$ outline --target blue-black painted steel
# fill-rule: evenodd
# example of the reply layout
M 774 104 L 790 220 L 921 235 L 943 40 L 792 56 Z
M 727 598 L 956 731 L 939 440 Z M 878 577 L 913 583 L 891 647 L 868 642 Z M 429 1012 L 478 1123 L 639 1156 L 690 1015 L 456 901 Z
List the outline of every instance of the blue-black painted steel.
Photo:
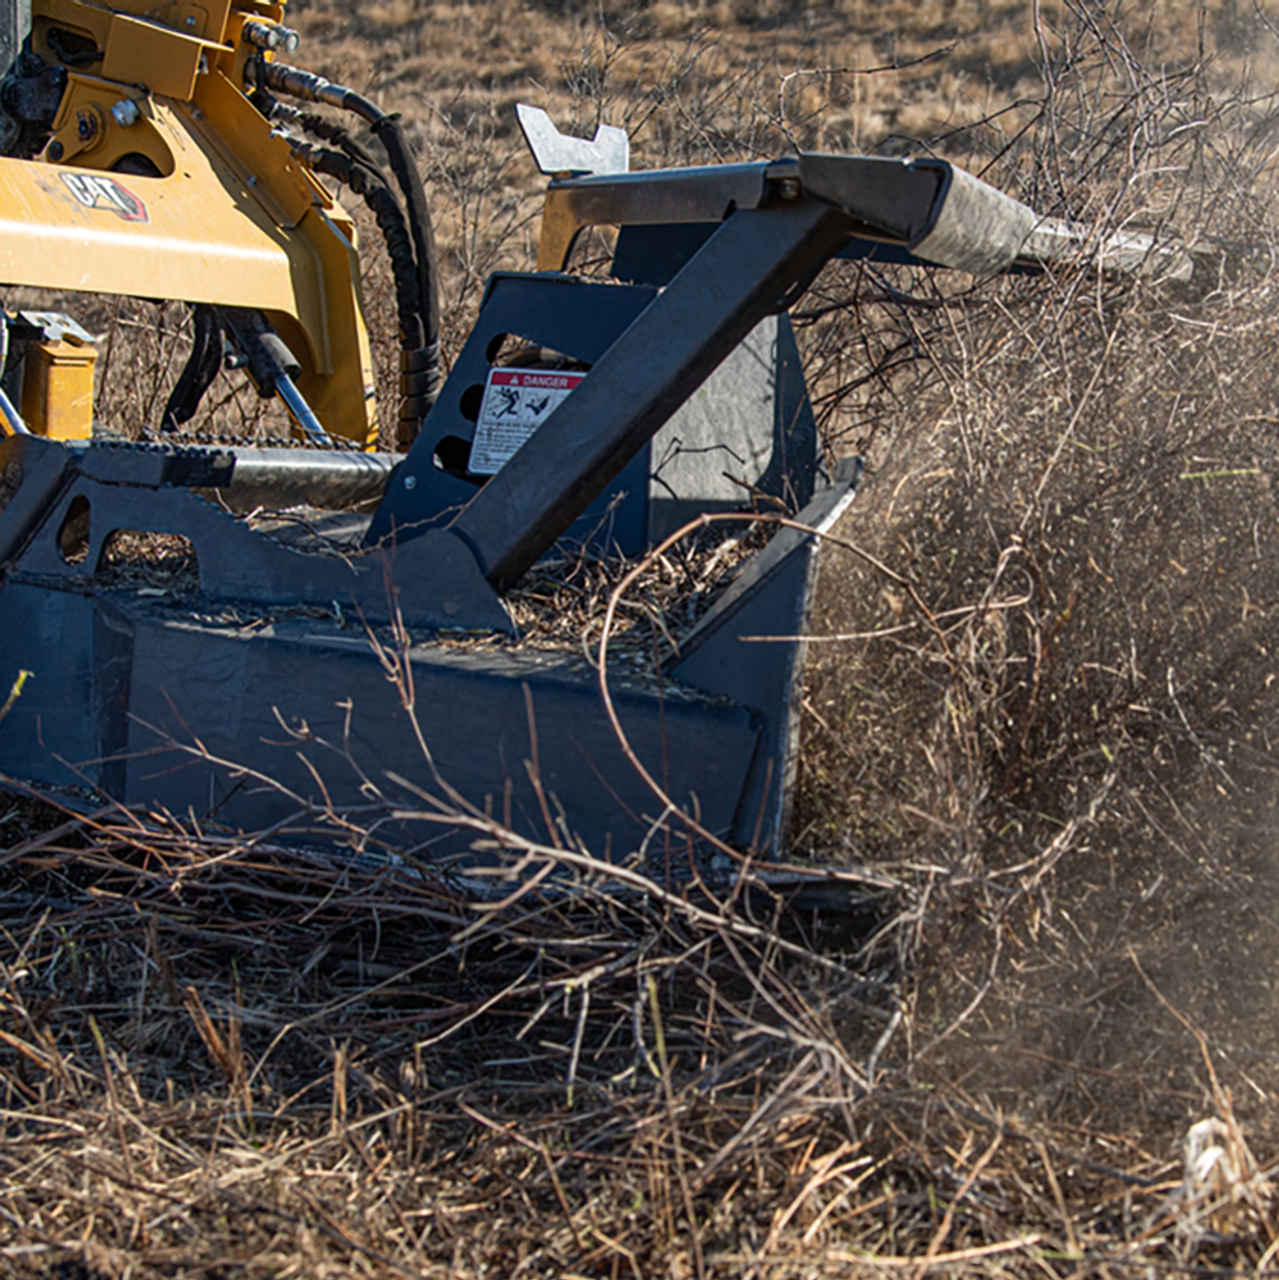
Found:
M 439 856 L 465 853 L 476 832 L 386 818 L 386 806 L 417 803 L 389 772 L 438 792 L 398 690 L 389 682 L 348 597 L 344 611 L 323 568 L 351 572 L 341 561 L 300 555 L 270 542 L 178 488 L 145 485 L 170 464 L 143 450 L 96 454 L 91 465 L 56 442 L 0 446 L 0 477 L 21 455 L 36 495 L 53 493 L 35 522 L 12 490 L 0 515 L 0 541 L 19 548 L 4 561 L 0 590 L 11 681 L 19 668 L 32 672 L 0 735 L 0 771 L 57 786 L 93 786 L 128 803 L 160 806 L 245 830 L 271 825 L 306 807 L 286 836 L 343 839 L 316 808 L 369 801 L 368 780 L 383 791 L 386 805 L 374 797 L 364 817 L 388 840 Z M 411 671 L 419 720 L 440 774 L 465 797 L 535 839 L 549 839 L 525 763 L 530 754 L 525 688 L 532 698 L 544 784 L 564 813 L 564 832 L 602 854 L 624 857 L 640 845 L 661 805 L 626 762 L 603 713 L 594 672 L 584 658 L 516 650 L 497 637 L 476 648 L 442 645 L 428 632 L 410 626 L 411 646 L 401 655 Z M 766 610 L 770 626 L 791 634 L 804 624 L 811 548 L 779 541 L 758 570 L 749 569 L 690 641 L 686 661 L 659 688 L 615 672 L 611 685 L 630 743 L 655 777 L 671 778 L 672 797 L 720 835 L 746 842 L 757 829 L 774 834 L 785 799 L 767 762 L 788 740 L 785 716 L 795 681 L 795 656 L 788 648 L 742 656 L 739 634 L 713 620 L 736 616 L 753 601 Z M 102 565 L 107 530 L 122 527 L 185 534 L 193 544 L 199 575 L 154 597 Z M 382 561 L 412 618 L 452 574 L 431 555 L 427 566 Z M 89 502 L 90 530 L 79 564 L 67 563 L 57 533 L 78 498 Z M 671 837 L 649 843 L 658 852 L 683 839 L 677 819 Z M 11 516 L 30 529 L 26 538 L 5 538 Z M 738 672 L 731 692 L 717 669 Z M 110 475 L 106 484 L 87 477 L 85 469 Z
M 653 537 L 660 485 L 688 462 L 650 445 L 694 396 L 701 414 L 749 452 L 759 442 L 754 424 L 733 436 L 735 415 L 764 413 L 758 476 L 803 509 L 800 520 L 825 530 L 852 497 L 853 473 L 814 495 L 803 468 L 816 439 L 788 324 L 771 320 L 864 227 L 973 262 L 995 261 L 1015 238 L 1017 219 L 987 191 L 959 183 L 973 218 L 941 219 L 942 169 L 862 163 L 809 164 L 815 200 L 793 181 L 806 158 L 778 165 L 733 167 L 718 185 L 704 172 L 644 187 L 638 175 L 621 183 L 626 203 L 654 223 L 672 198 L 685 201 L 677 222 L 721 221 L 709 236 L 666 256 L 637 252 L 635 275 L 670 278 L 640 285 L 570 284 L 558 276 L 496 279 L 463 360 L 458 396 L 480 384 L 501 336 L 512 333 L 590 365 L 589 375 L 478 494 L 465 480 L 460 515 L 441 528 L 437 508 L 411 499 L 420 489 L 446 508 L 455 500 L 431 473 L 447 422 L 470 421 L 459 402 L 445 407 L 401 468 L 375 522 L 373 544 L 362 557 L 301 554 L 223 513 L 191 491 L 224 483 L 229 467 L 215 451 L 66 446 L 29 436 L 0 442 L 0 605 L 12 670 L 33 671 L 0 734 L 0 770 L 55 784 L 87 783 L 131 803 L 159 804 L 241 828 L 276 824 L 298 809 L 292 835 L 314 835 L 320 805 L 365 802 L 374 835 L 441 855 L 464 854 L 477 833 L 386 815 L 413 803 L 413 786 L 439 791 L 432 766 L 473 805 L 534 838 L 550 838 L 525 761 L 532 755 L 525 694 L 533 700 L 543 784 L 563 808 L 556 835 L 614 857 L 641 846 L 662 803 L 630 768 L 605 716 L 587 660 L 532 652 L 503 637 L 512 623 L 496 592 L 512 583 L 634 465 L 644 484 L 643 535 Z M 803 646 L 791 638 L 806 631 L 820 543 L 813 534 L 784 530 L 739 575 L 688 637 L 657 688 L 613 676 L 613 689 L 631 745 L 654 776 L 671 779 L 672 799 L 734 842 L 781 852 L 790 802 Z M 119 529 L 181 534 L 192 542 L 197 575 L 158 596 L 113 573 L 105 551 Z M 409 710 L 369 639 L 390 643 L 392 620 L 403 620 L 398 671 L 409 673 L 431 761 L 423 757 Z M 684 498 L 714 510 L 713 477 L 690 463 L 667 495 L 669 519 Z M 443 626 L 495 633 L 459 646 L 440 637 Z M 612 197 L 598 187 L 581 198 L 605 208 Z M 688 458 L 706 443 L 690 429 Z
M 41 437 L 11 437 L 0 443 L 0 479 L 20 473 L 23 478 L 0 513 L 0 567 L 8 581 L 32 580 L 92 592 L 109 540 L 118 530 L 179 535 L 189 539 L 199 565 L 201 591 L 208 600 L 249 603 L 266 608 L 313 602 L 377 623 L 398 615 L 411 625 L 480 627 L 510 631 L 511 621 L 463 542 L 443 529 L 402 548 L 379 549 L 361 558 L 301 554 L 262 535 L 171 480 L 178 475 L 203 487 L 210 475 L 225 475 L 203 451 L 129 446 L 69 447 Z M 75 508 L 84 516 L 81 544 L 70 555 L 63 532 Z
M 749 508 L 754 493 L 779 498 L 795 511 L 809 499 L 820 472 L 820 452 L 800 359 L 788 318 L 769 318 L 749 334 L 697 396 L 681 407 L 602 490 L 561 536 L 608 553 L 637 554 L 701 512 Z M 534 349 L 548 349 L 587 367 L 596 361 L 657 296 L 656 288 L 583 282 L 564 275 L 499 276 L 492 282 L 477 323 L 408 458 L 398 470 L 365 538 L 372 545 L 393 536 L 402 545 L 430 528 L 447 526 L 488 478 L 465 473 L 484 386 L 498 350 L 513 337 Z M 643 370 L 648 356 L 636 349 L 631 357 Z
M 790 818 L 797 759 L 800 700 L 805 649 L 802 637 L 808 633 L 821 547 L 820 534 L 828 533 L 852 500 L 861 474 L 860 459 L 842 459 L 833 480 L 794 519 L 814 534 L 787 526 L 778 532 L 763 551 L 745 563 L 728 588 L 682 643 L 668 671 L 682 683 L 735 700 L 747 699 L 760 715 L 761 735 L 757 753 L 735 817 L 734 837 L 740 845 L 774 851 L 783 845 Z
M 682 269 L 718 227 L 718 223 L 629 224 L 619 230 L 611 272 L 620 280 L 664 286 Z M 933 268 L 937 265 L 921 259 L 902 246 L 870 239 L 854 238 L 835 256 L 843 260 L 866 261 L 878 264 Z
M 444 526 L 471 500 L 485 479 L 464 474 L 480 399 L 499 347 L 508 336 L 557 352 L 585 365 L 592 365 L 653 299 L 656 289 L 595 283 L 560 274 L 529 275 L 497 274 L 490 280 L 477 321 L 439 396 L 372 521 L 365 541 L 372 544 L 393 536 L 402 543 L 433 526 Z M 570 535 L 582 539 L 597 527 L 607 532 L 607 539 L 630 554 L 643 546 L 647 533 L 648 460 L 640 456 L 583 512 Z
M 719 222 L 628 224 L 619 228 L 611 270 L 613 275 L 620 280 L 659 286 L 665 286 L 688 263 L 720 226 Z
M 389 773 L 443 797 L 401 698 L 359 627 L 310 616 L 299 602 L 267 616 L 210 607 L 199 595 L 165 600 L 139 597 L 135 589 L 104 587 L 94 591 L 22 581 L 0 587 L 8 654 L 31 673 L 0 734 L 0 772 L 54 785 L 97 787 L 126 803 L 162 807 L 234 829 L 259 830 L 297 813 L 285 837 L 344 840 L 343 832 L 317 814 L 326 805 L 364 807 L 361 821 L 385 839 L 437 856 L 464 854 L 481 832 L 390 818 L 390 809 L 430 808 Z M 551 843 L 526 763 L 532 757 L 527 695 L 536 723 L 541 781 L 565 827 L 556 834 L 606 856 L 626 856 L 641 845 L 661 807 L 628 764 L 601 710 L 595 675 L 584 660 L 517 651 L 466 652 L 422 638 L 401 655 L 412 669 L 418 720 L 438 773 L 468 801 L 533 839 Z M 698 806 L 710 828 L 728 836 L 759 737 L 760 719 L 746 706 L 669 689 L 664 699 L 619 677 L 614 687 L 619 713 L 634 748 L 655 774 L 670 776 L 678 803 Z
M 764 317 L 783 308 L 787 296 L 806 286 L 824 263 L 848 241 L 849 219 L 831 208 L 803 201 L 735 213 L 601 358 L 586 381 L 554 410 L 538 432 L 470 503 L 450 526 L 472 546 L 487 577 L 500 590 L 513 583 L 566 529 Z
M 233 762 L 250 750 L 252 767 L 317 805 L 325 795 L 299 755 L 313 765 L 335 805 L 368 804 L 365 777 L 397 806 L 427 807 L 389 773 L 443 797 L 396 690 L 362 638 L 323 621 L 278 623 L 268 637 L 244 636 L 233 628 L 189 627 L 183 619 L 131 608 L 134 631 L 128 734 L 131 754 L 158 747 L 157 729 L 189 744 L 195 725 L 207 750 Z M 532 754 L 526 695 L 533 709 L 541 782 L 564 817 L 563 839 L 583 843 L 601 856 L 625 857 L 641 845 L 661 805 L 639 783 L 601 712 L 597 685 L 586 663 L 525 653 L 468 653 L 426 642 L 408 649 L 422 734 L 441 777 L 470 803 L 532 838 L 552 844 L 526 765 Z M 710 826 L 727 833 L 759 733 L 752 711 L 722 700 L 678 700 L 619 688 L 620 714 L 637 751 L 651 768 L 670 773 L 681 805 L 702 797 Z M 130 757 L 125 795 L 136 800 L 153 797 L 250 831 L 277 822 L 289 809 L 281 797 L 237 780 L 227 766 L 165 751 Z M 435 856 L 463 854 L 480 833 L 420 822 L 395 825 L 394 840 L 419 844 Z M 365 821 L 388 821 L 375 799 Z

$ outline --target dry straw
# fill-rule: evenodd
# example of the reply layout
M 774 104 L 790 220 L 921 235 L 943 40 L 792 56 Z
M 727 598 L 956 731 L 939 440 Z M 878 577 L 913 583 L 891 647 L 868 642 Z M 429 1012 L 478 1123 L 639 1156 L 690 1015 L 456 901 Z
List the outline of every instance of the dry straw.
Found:
M 1200 265 L 1193 286 L 1091 271 L 1089 255 L 1051 275 L 978 281 L 862 264 L 830 268 L 796 314 L 828 447 L 868 453 L 870 479 L 828 552 L 810 667 L 794 883 L 828 882 L 825 911 L 788 903 L 774 872 L 734 849 L 728 878 L 687 856 L 687 823 L 671 819 L 682 879 L 654 882 L 639 864 L 605 865 L 548 817 L 536 840 L 507 831 L 433 775 L 427 753 L 371 786 L 367 809 L 337 813 L 294 796 L 292 818 L 362 852 L 336 854 L 162 814 L 52 805 L 14 788 L 0 808 L 1 1273 L 28 1276 L 364 1275 L 819 1276 L 1275 1274 L 1276 998 L 1276 601 L 1273 194 L 1275 21 L 1257 5 L 825 6 L 651 4 L 641 9 L 388 4 L 347 15 L 315 1 L 293 7 L 320 69 L 407 109 L 437 196 L 455 345 L 489 269 L 525 263 L 536 191 L 505 122 L 505 87 L 474 88 L 474 67 L 514 58 L 565 123 L 606 117 L 632 127 L 641 163 L 758 157 L 795 145 L 941 152 L 1050 214 L 1190 245 Z M 628 567 L 583 560 L 547 567 L 517 602 L 538 642 L 596 652 L 611 596 L 620 663 L 678 642 L 692 587 L 712 591 L 728 556 L 667 550 L 619 594 Z M 179 314 L 105 304 L 114 335 L 100 409 L 129 431 L 153 424 L 185 342 Z M 382 818 L 403 810 L 469 831 L 498 866 L 466 877 L 382 846 Z M 828 909 L 849 883 L 830 868 L 854 868 L 870 891 L 859 911 Z M 220 423 L 259 429 L 228 386 Z

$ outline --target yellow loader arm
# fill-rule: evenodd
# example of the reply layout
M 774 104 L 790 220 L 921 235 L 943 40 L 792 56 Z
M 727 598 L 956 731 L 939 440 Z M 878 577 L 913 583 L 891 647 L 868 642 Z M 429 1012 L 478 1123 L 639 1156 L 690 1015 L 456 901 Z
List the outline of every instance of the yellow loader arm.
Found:
M 378 427 L 354 225 L 308 163 L 316 148 L 295 142 L 267 114 L 279 105 L 264 82 L 287 71 L 274 65 L 274 50 L 296 45 L 296 36 L 280 25 L 284 6 L 245 0 L 155 5 L 153 0 L 117 0 L 112 8 L 86 0 L 35 0 L 26 45 L 0 89 L 14 138 L 0 162 L 0 280 L 14 285 L 171 299 L 263 316 L 295 360 L 291 382 L 324 431 L 366 448 L 375 447 Z M 430 335 L 409 333 L 404 363 L 411 421 L 400 424 L 401 439 L 411 436 L 431 390 L 422 386 Z M 371 122 L 381 114 L 363 99 L 306 73 L 291 72 L 286 92 L 338 105 L 346 94 Z M 32 158 L 12 158 L 25 145 Z

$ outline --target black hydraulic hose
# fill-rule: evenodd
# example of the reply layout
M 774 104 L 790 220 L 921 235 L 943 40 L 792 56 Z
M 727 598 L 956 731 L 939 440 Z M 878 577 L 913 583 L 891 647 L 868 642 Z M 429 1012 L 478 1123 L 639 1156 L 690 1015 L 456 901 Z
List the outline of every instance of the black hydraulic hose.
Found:
M 385 114 L 373 130 L 383 141 L 400 189 L 409 207 L 409 229 L 414 238 L 414 251 L 417 262 L 433 266 L 435 253 L 430 213 L 420 178 L 409 154 L 397 116 Z M 384 184 L 389 185 L 376 159 L 360 142 L 335 123 L 314 113 L 299 113 L 298 122 L 304 130 L 338 147 L 349 157 L 375 174 Z M 438 293 L 432 273 L 419 270 L 420 294 L 428 310 L 423 313 L 425 330 L 438 335 Z
M 337 179 L 362 198 L 373 213 L 386 247 L 395 284 L 398 321 L 402 346 L 406 349 L 417 349 L 423 344 L 423 331 L 418 281 L 412 244 L 404 214 L 393 193 L 377 171 L 341 151 L 294 141 L 292 145 L 295 153 L 315 171 Z
M 304 112 L 299 109 L 289 108 L 292 117 L 306 132 L 341 149 L 348 156 L 376 174 L 385 185 L 390 185 L 378 161 L 371 151 L 338 123 L 315 112 Z M 283 104 L 277 104 L 277 110 L 283 109 Z
M 253 74 L 269 89 L 300 100 L 319 102 L 360 116 L 372 126 L 386 114 L 370 100 L 351 90 L 314 73 L 277 61 L 258 59 L 248 64 L 254 68 Z
M 349 111 L 365 120 L 384 145 L 392 171 L 407 206 L 409 231 L 413 243 L 423 335 L 421 345 L 401 352 L 401 403 L 399 444 L 409 444 L 437 395 L 439 379 L 439 303 L 432 224 L 421 178 L 411 157 L 398 115 L 386 114 L 369 99 L 313 73 L 275 61 L 261 60 L 251 63 L 259 84 L 274 92 L 305 101 L 313 101 Z
M 294 111 L 293 119 L 305 132 L 339 147 L 343 155 L 309 148 L 303 153 L 313 167 L 345 183 L 365 200 L 375 214 L 396 274 L 398 295 L 401 300 L 401 331 L 404 351 L 418 350 L 424 345 L 425 331 L 429 323 L 429 313 L 423 309 L 419 275 L 416 265 L 416 246 L 410 242 L 410 226 L 390 190 L 390 182 L 377 160 L 363 144 L 335 122 L 315 113 Z M 406 261 L 404 254 L 413 280 L 406 282 L 401 278 Z M 414 318 L 408 317 L 406 306 L 411 298 Z
M 171 433 L 194 416 L 201 400 L 221 368 L 224 346 L 221 318 L 214 307 L 197 303 L 192 307 L 194 322 L 193 347 L 187 362 L 166 404 L 162 417 L 161 431 Z
M 418 270 L 420 295 L 423 300 L 425 340 L 417 367 L 401 370 L 413 378 L 410 394 L 421 402 L 420 417 L 425 417 L 438 392 L 439 350 L 439 303 L 435 267 L 435 250 L 432 225 L 421 178 L 410 155 L 398 115 L 387 115 L 372 128 L 386 148 L 389 161 L 408 206 L 410 232 L 413 236 Z

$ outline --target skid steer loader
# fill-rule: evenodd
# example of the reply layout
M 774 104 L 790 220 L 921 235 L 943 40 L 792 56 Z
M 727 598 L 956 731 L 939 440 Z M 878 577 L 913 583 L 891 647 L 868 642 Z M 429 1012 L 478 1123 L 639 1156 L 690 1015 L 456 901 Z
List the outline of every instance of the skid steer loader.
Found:
M 438 791 L 521 832 L 624 858 L 664 829 L 680 841 L 784 853 L 794 783 L 799 689 L 821 539 L 854 497 L 856 463 L 825 470 L 787 310 L 835 255 L 923 263 L 986 276 L 1075 253 L 1081 237 L 943 161 L 799 153 L 768 162 L 630 173 L 625 134 L 603 127 L 593 140 L 563 137 L 540 110 L 520 107 L 520 124 L 547 183 L 537 270 L 490 279 L 476 325 L 440 386 L 436 283 L 427 199 L 398 120 L 358 93 L 288 64 L 299 40 L 268 0 L 9 0 L 0 11 L 0 283 L 184 301 L 194 309 L 193 345 L 153 441 L 94 438 L 92 345 L 68 317 L 6 312 L 0 384 L 0 697 L 12 690 L 0 728 L 0 774 L 67 791 L 81 789 L 231 827 L 315 840 L 352 838 L 332 813 L 355 805 L 375 837 L 430 856 L 468 856 L 475 831 L 405 818 Z M 544 557 L 571 544 L 637 557 L 697 516 L 753 509 L 790 516 L 673 643 L 657 669 L 612 679 L 607 704 L 592 661 L 522 646 L 504 596 Z M 353 219 L 329 190 L 337 183 L 369 204 L 391 258 L 401 347 L 395 452 L 381 453 Z M 296 440 L 292 447 L 184 446 L 181 430 L 226 362 L 244 367 L 261 394 L 284 402 Z M 194 553 L 186 581 L 159 591 L 120 571 L 120 546 L 178 536 Z M 619 229 L 606 279 L 567 270 L 579 234 L 605 224 Z M 1152 245 L 1136 238 L 1106 242 L 1105 262 L 1123 269 L 1151 259 Z M 265 526 L 245 512 L 301 507 L 308 519 Z

